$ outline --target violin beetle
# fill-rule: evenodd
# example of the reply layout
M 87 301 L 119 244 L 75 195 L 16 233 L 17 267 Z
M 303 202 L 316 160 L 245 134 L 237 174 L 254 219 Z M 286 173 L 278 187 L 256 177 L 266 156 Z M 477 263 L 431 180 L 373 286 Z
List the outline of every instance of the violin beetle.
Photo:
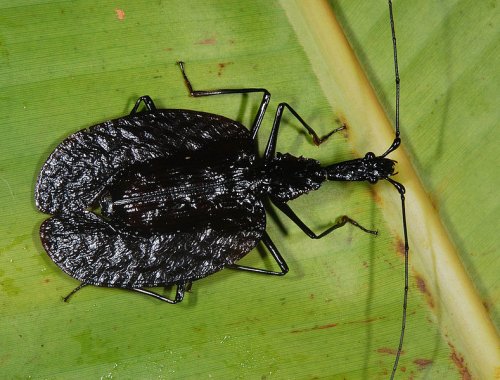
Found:
M 405 211 L 405 188 L 391 177 L 395 174 L 395 161 L 386 157 L 400 145 L 399 120 L 399 80 L 396 44 L 391 1 L 389 5 L 396 77 L 396 132 L 394 141 L 381 156 L 369 152 L 364 157 L 326 166 L 315 160 L 276 152 L 277 139 L 283 112 L 287 109 L 300 123 L 318 146 L 343 126 L 320 138 L 316 133 L 288 103 L 279 104 L 263 157 L 258 157 L 255 141 L 271 96 L 265 88 L 194 90 L 187 76 L 182 61 L 178 63 L 190 95 L 197 97 L 230 94 L 260 93 L 263 97 L 250 130 L 233 120 L 218 115 L 183 109 L 157 109 L 149 95 L 140 97 L 128 116 L 104 122 L 72 134 L 56 147 L 41 169 L 35 188 L 35 202 L 39 210 L 52 216 L 43 222 L 40 228 L 41 241 L 50 258 L 65 272 L 81 282 L 64 300 L 86 285 L 122 288 L 146 294 L 169 303 L 179 303 L 191 283 L 225 268 L 229 268 L 270 275 L 285 275 L 288 271 L 288 266 L 266 231 L 266 216 L 264 204 L 266 198 L 286 215 L 311 239 L 322 238 L 345 224 L 351 224 L 368 233 L 376 234 L 345 215 L 322 233 L 316 234 L 296 215 L 287 202 L 320 187 L 324 181 L 367 181 L 373 184 L 380 180 L 388 180 L 400 194 L 405 245 L 405 287 L 403 311 L 403 326 L 394 371 L 401 351 L 405 324 L 408 283 L 408 244 Z M 281 269 L 276 271 L 238 265 L 238 261 L 256 247 L 261 241 Z M 176 296 L 172 299 L 145 288 L 176 286 Z

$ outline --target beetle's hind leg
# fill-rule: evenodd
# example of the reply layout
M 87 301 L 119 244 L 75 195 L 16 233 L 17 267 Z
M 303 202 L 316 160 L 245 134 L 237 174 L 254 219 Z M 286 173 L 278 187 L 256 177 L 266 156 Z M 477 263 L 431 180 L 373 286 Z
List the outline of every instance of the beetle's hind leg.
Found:
M 130 290 L 135 291 L 139 293 L 151 296 L 157 299 L 171 304 L 175 304 L 180 302 L 183 300 L 185 291 L 190 291 L 191 283 L 186 284 L 182 283 L 177 285 L 176 294 L 175 299 L 171 299 L 169 298 L 148 290 L 140 288 L 125 288 L 126 290 Z M 79 286 L 74 289 L 66 296 L 63 299 L 64 302 L 68 302 L 71 297 L 77 292 L 84 287 L 90 285 L 82 282 Z
M 217 95 L 234 94 L 263 93 L 263 97 L 254 120 L 253 124 L 251 128 L 251 133 L 252 139 L 254 139 L 262 122 L 265 112 L 270 100 L 271 95 L 270 95 L 269 91 L 263 88 L 251 88 L 229 89 L 200 90 L 194 90 L 190 81 L 188 78 L 184 68 L 184 62 L 178 60 L 178 64 L 181 70 L 185 83 L 188 88 L 190 95 L 194 97 L 210 96 Z
M 186 291 L 186 284 L 182 283 L 177 285 L 176 294 L 175 299 L 171 299 L 167 297 L 161 295 L 152 291 L 141 288 L 132 288 L 128 290 L 130 290 L 135 291 L 139 293 L 147 295 L 170 304 L 175 304 L 180 302 L 183 300 L 185 291 Z M 188 291 L 190 287 L 190 284 L 188 284 Z
M 273 271 L 264 269 L 245 266 L 234 264 L 226 266 L 227 268 L 247 271 L 255 273 L 265 274 L 272 275 L 277 275 L 281 276 L 286 274 L 289 270 L 288 266 L 284 259 L 272 241 L 267 233 L 265 232 L 262 238 L 262 242 L 267 248 L 279 266 L 282 271 Z
M 144 95 L 139 98 L 136 102 L 133 108 L 130 113 L 130 115 L 132 115 L 136 114 L 142 102 L 145 106 L 147 111 L 155 111 L 156 107 L 153 101 L 148 95 Z
M 65 302 L 69 302 L 69 299 L 77 292 L 81 289 L 89 284 L 82 282 L 82 283 L 70 292 L 67 296 L 63 297 L 63 301 Z

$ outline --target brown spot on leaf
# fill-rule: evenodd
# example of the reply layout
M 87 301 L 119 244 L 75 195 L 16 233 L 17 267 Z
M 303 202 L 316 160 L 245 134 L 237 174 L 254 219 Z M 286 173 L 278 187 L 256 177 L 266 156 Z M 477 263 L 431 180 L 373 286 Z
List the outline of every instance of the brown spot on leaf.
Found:
M 318 326 L 317 329 L 325 329 L 335 327 L 337 326 L 337 323 L 331 323 L 333 324 L 321 325 L 323 326 Z
M 431 294 L 429 290 L 428 290 L 425 282 L 424 279 L 417 275 L 415 275 L 415 278 L 417 286 L 421 293 L 423 293 L 427 302 L 431 308 L 434 308 L 434 302 Z
M 405 253 L 405 245 L 404 240 L 399 237 L 397 237 L 396 240 L 396 252 L 402 256 L 404 257 Z
M 326 329 L 330 328 L 335 327 L 339 324 L 335 323 L 332 323 L 332 324 L 321 325 L 317 325 L 310 328 L 298 329 L 291 330 L 291 333 L 296 333 L 307 332 L 317 330 Z
M 115 13 L 118 19 L 118 20 L 122 21 L 124 20 L 126 16 L 124 11 L 121 9 L 115 9 Z
M 490 308 L 490 304 L 486 301 L 483 301 L 482 303 L 484 308 L 485 308 L 486 311 L 490 312 L 491 306 Z
M 218 70 L 217 75 L 220 76 L 221 76 L 223 71 L 226 66 L 233 63 L 234 62 L 226 62 L 224 63 L 219 63 L 218 66 Z
M 429 365 L 433 363 L 433 360 L 429 359 L 416 359 L 413 361 L 421 370 L 424 369 Z
M 384 319 L 384 317 L 375 317 L 366 319 L 360 320 L 353 321 L 347 322 L 345 323 L 347 324 L 366 324 L 377 321 L 378 320 Z
M 452 352 L 451 353 L 450 357 L 457 367 L 461 375 L 462 380 L 470 380 L 473 378 L 472 377 L 468 369 L 464 359 L 463 356 L 458 353 L 455 348 L 452 344 L 448 342 L 448 344 Z
M 205 45 L 214 45 L 216 43 L 216 39 L 212 37 L 213 38 L 208 38 L 201 40 L 197 42 L 196 43 L 196 44 Z
M 397 353 L 397 349 L 385 347 L 384 347 L 377 349 L 377 352 L 384 354 L 396 355 Z M 404 351 L 402 351 L 401 354 L 404 354 Z

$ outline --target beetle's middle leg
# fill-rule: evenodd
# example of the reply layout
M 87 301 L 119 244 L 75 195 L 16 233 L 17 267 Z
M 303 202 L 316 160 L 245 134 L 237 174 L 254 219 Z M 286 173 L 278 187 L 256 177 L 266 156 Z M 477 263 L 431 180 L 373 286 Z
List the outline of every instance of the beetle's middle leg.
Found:
M 264 233 L 261 241 L 267 248 L 279 266 L 282 271 L 274 271 L 263 269 L 234 264 L 225 266 L 227 267 L 225 268 L 242 270 L 251 272 L 256 273 L 272 275 L 277 275 L 282 276 L 288 273 L 289 269 L 287 264 L 270 238 L 266 231 Z
M 334 225 L 331 226 L 321 233 L 317 234 L 312 231 L 295 213 L 288 204 L 282 202 L 274 201 L 272 202 L 287 216 L 308 236 L 313 239 L 318 239 L 322 238 L 337 229 L 344 226 L 348 223 L 360 229 L 365 232 L 370 234 L 377 235 L 378 231 L 374 230 L 370 230 L 364 227 L 357 222 L 346 215 L 341 216 Z
M 280 127 L 283 112 L 286 107 L 307 131 L 311 135 L 313 139 L 314 144 L 318 146 L 322 143 L 326 141 L 331 135 L 337 132 L 346 129 L 344 125 L 340 127 L 334 129 L 325 135 L 321 137 L 319 137 L 312 127 L 310 127 L 296 111 L 287 103 L 280 103 L 277 108 L 273 125 L 269 139 L 266 148 L 264 156 L 266 159 L 269 158 L 274 157 L 276 149 L 277 140 L 279 127 Z
M 138 110 L 141 103 L 144 103 L 146 110 L 151 111 L 155 111 L 156 107 L 153 101 L 148 95 L 144 95 L 139 98 L 136 102 L 133 108 L 130 113 L 130 115 L 132 115 L 136 114 Z
M 181 70 L 185 83 L 188 88 L 190 95 L 194 97 L 211 96 L 215 95 L 234 94 L 241 94 L 256 93 L 260 92 L 263 93 L 263 97 L 254 120 L 253 124 L 251 128 L 251 133 L 252 139 L 255 139 L 257 133 L 261 125 L 263 118 L 271 97 L 269 91 L 263 88 L 253 88 L 231 89 L 198 90 L 194 90 L 190 81 L 188 78 L 184 68 L 184 62 L 180 61 L 179 60 L 178 64 Z

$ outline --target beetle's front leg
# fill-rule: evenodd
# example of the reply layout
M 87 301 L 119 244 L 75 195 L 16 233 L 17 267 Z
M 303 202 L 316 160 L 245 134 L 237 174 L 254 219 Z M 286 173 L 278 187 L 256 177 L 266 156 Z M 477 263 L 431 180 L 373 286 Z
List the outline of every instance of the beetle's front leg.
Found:
M 278 132 L 281 122 L 282 115 L 285 108 L 287 108 L 295 117 L 307 131 L 312 137 L 315 145 L 319 145 L 324 142 L 333 134 L 341 130 L 345 129 L 345 126 L 338 127 L 327 134 L 321 137 L 319 137 L 312 127 L 309 126 L 302 118 L 289 104 L 285 103 L 280 103 L 277 108 L 275 117 L 273 125 L 269 139 L 266 148 L 264 156 L 267 159 L 271 158 L 275 156 Z
M 337 229 L 349 223 L 365 232 L 370 234 L 377 235 L 378 231 L 374 230 L 370 230 L 364 227 L 354 220 L 349 217 L 345 215 L 338 218 L 336 223 L 321 233 L 317 234 L 312 231 L 295 213 L 290 207 L 290 206 L 285 203 L 277 201 L 272 202 L 286 215 L 308 236 L 313 239 L 319 239 L 327 235 Z

